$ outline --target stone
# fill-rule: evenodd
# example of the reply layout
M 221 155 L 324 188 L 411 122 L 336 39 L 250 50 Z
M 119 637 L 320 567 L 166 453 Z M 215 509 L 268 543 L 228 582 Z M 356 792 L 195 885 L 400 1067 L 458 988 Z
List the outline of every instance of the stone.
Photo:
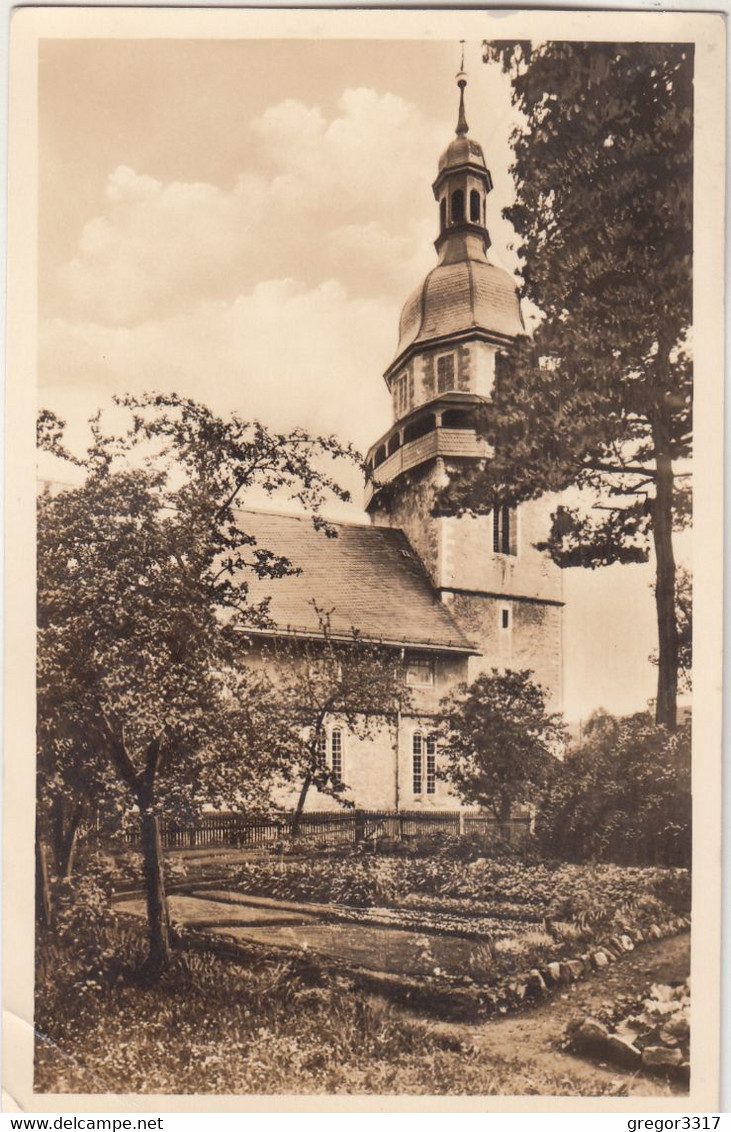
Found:
M 584 973 L 584 964 L 579 960 L 567 960 L 566 963 L 561 965 L 563 970 L 564 966 L 568 971 L 571 978 L 575 980 L 581 977 Z
M 540 971 L 536 968 L 531 970 L 529 975 L 528 986 L 532 993 L 545 994 L 548 988 L 544 979 Z
M 572 1035 L 572 1044 L 576 1050 L 592 1050 L 603 1049 L 609 1035 L 606 1026 L 594 1018 L 586 1017 Z
M 642 1057 L 640 1050 L 636 1047 L 632 1039 L 628 1036 L 613 1033 L 608 1036 L 606 1044 L 607 1055 L 612 1060 L 627 1067 L 634 1067 L 640 1064 Z
M 649 935 L 654 939 L 658 940 L 662 938 L 662 933 L 658 925 L 653 923 L 649 928 Z
M 620 942 L 624 950 L 629 952 L 634 950 L 634 943 L 628 935 L 624 934 L 620 938 Z
M 598 951 L 594 953 L 593 958 L 594 963 L 597 968 L 602 968 L 608 966 L 608 960 L 606 954 L 602 951 Z
M 677 1069 L 683 1062 L 684 1058 L 681 1050 L 676 1048 L 671 1049 L 661 1046 L 647 1046 L 642 1053 L 642 1063 L 652 1068 L 659 1069 Z
M 562 981 L 561 974 L 561 967 L 559 962 L 551 962 L 546 965 L 544 979 L 546 974 L 553 983 L 558 984 Z
M 610 938 L 609 943 L 611 946 L 615 948 L 617 953 L 621 953 L 624 949 L 620 939 L 617 935 Z
M 634 935 L 634 939 L 636 943 L 641 943 L 645 942 L 645 936 L 640 929 L 636 929 L 633 934 Z

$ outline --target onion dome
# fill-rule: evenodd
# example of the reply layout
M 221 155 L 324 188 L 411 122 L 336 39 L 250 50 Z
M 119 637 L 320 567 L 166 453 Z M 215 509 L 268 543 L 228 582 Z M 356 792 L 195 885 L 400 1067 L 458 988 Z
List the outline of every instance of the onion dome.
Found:
M 460 93 L 459 116 L 455 136 L 442 154 L 433 190 L 439 204 L 440 230 L 435 246 L 439 254 L 439 263 L 407 300 L 401 314 L 397 354 L 386 372 L 386 379 L 414 348 L 458 335 L 481 337 L 499 346 L 525 332 L 520 310 L 518 287 L 512 275 L 486 258 L 491 242 L 486 224 L 486 198 L 493 186 L 481 145 L 469 137 L 464 105 L 465 75 L 460 71 L 458 78 Z

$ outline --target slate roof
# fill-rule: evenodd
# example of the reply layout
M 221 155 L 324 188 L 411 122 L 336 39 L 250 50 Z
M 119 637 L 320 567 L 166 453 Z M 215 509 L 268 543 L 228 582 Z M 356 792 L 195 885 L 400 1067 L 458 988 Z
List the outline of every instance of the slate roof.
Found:
M 448 335 L 478 329 L 505 337 L 514 337 L 524 333 L 516 284 L 509 273 L 484 259 L 466 257 L 455 262 L 442 262 L 429 273 L 423 283 L 412 293 L 402 310 L 396 359 L 408 349 Z
M 335 539 L 314 528 L 312 518 L 253 511 L 238 512 L 242 528 L 256 539 L 258 546 L 288 558 L 302 573 L 277 579 L 248 579 L 252 600 L 270 596 L 269 614 L 281 632 L 320 636 L 320 626 L 311 600 L 329 613 L 333 635 L 349 638 L 354 627 L 364 638 L 390 644 L 472 653 L 476 652 L 440 601 L 421 563 L 401 530 L 334 522 Z

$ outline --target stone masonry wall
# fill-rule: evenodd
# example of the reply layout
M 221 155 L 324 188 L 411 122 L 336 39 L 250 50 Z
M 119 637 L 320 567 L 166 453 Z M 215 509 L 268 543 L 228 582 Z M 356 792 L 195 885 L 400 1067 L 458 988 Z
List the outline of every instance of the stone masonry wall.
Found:
M 477 595 L 454 594 L 446 596 L 446 604 L 463 630 L 481 648 L 481 655 L 469 658 L 469 681 L 473 680 L 480 674 L 493 668 L 522 670 L 527 669 L 534 673 L 534 679 L 547 690 L 549 703 L 553 710 L 561 710 L 563 690 L 562 655 L 562 607 L 530 601 L 510 600 Z M 503 628 L 503 612 L 507 613 L 508 627 Z
M 562 601 L 562 573 L 534 544 L 548 536 L 551 504 L 544 499 L 520 504 L 514 512 L 514 520 L 517 524 L 517 554 L 493 553 L 493 518 L 491 513 L 475 517 L 443 518 L 442 557 L 439 587 Z

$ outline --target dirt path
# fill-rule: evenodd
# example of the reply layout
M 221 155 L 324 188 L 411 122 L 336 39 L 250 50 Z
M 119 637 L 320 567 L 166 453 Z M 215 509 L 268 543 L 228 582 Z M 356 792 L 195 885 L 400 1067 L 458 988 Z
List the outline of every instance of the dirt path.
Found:
M 451 1034 L 472 1045 L 488 1060 L 491 1056 L 508 1057 L 520 1063 L 554 1073 L 563 1074 L 574 1083 L 594 1080 L 615 1081 L 624 1086 L 628 1095 L 668 1096 L 686 1092 L 684 1086 L 610 1064 L 603 1065 L 560 1050 L 560 1042 L 567 1024 L 612 1003 L 618 996 L 643 995 L 652 983 L 674 983 L 682 981 L 688 976 L 690 967 L 690 934 L 685 932 L 657 943 L 644 945 L 625 955 L 602 972 L 597 972 L 567 987 L 550 998 L 518 1013 L 476 1024 L 440 1023 L 432 1027 L 437 1031 Z

